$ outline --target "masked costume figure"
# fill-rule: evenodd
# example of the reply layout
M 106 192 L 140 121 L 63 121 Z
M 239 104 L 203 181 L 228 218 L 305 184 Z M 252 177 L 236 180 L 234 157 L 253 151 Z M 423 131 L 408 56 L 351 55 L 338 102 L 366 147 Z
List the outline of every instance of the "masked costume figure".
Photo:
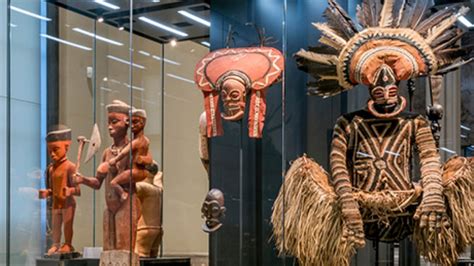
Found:
M 195 81 L 204 94 L 205 108 L 206 115 L 204 121 L 206 128 L 206 133 L 207 137 L 213 137 L 222 135 L 223 133 L 221 118 L 230 121 L 238 121 L 243 118 L 246 107 L 246 98 L 250 96 L 250 105 L 248 117 L 248 133 L 250 138 L 261 138 L 264 124 L 266 108 L 266 101 L 265 99 L 266 89 L 278 80 L 283 70 L 284 64 L 284 58 L 280 51 L 269 47 L 250 47 L 244 48 L 221 49 L 211 52 L 198 62 L 195 73 Z M 219 111 L 219 97 L 222 98 L 224 110 L 222 114 Z
M 348 90 L 361 83 L 369 87 L 370 99 L 365 109 L 340 116 L 334 128 L 330 157 L 331 177 L 313 161 L 305 156 L 295 161 L 286 176 L 284 186 L 275 202 L 272 220 L 277 247 L 282 251 L 287 251 L 298 258 L 303 265 L 348 265 L 355 248 L 365 245 L 365 238 L 378 241 L 391 242 L 400 241 L 412 233 L 419 252 L 430 261 L 446 265 L 454 264 L 460 252 L 474 240 L 474 203 L 473 194 L 474 184 L 470 161 L 462 157 L 453 157 L 442 167 L 429 122 L 421 115 L 405 112 L 406 100 L 398 94 L 398 81 L 429 75 L 441 74 L 458 67 L 466 61 L 455 61 L 464 51 L 460 48 L 452 47 L 461 35 L 460 30 L 453 26 L 457 18 L 467 12 L 466 8 L 441 10 L 430 16 L 421 11 L 427 9 L 429 1 L 419 1 L 413 6 L 404 1 L 379 1 L 365 0 L 358 9 L 359 23 L 366 28 L 359 30 L 341 7 L 333 0 L 329 0 L 329 6 L 325 12 L 329 24 L 317 23 L 313 25 L 323 33 L 320 41 L 323 45 L 307 51 L 301 50 L 296 56 L 300 67 L 311 74 L 317 80 L 309 83 L 309 93 L 327 97 Z M 412 181 L 410 164 L 414 150 L 420 159 L 420 184 Z

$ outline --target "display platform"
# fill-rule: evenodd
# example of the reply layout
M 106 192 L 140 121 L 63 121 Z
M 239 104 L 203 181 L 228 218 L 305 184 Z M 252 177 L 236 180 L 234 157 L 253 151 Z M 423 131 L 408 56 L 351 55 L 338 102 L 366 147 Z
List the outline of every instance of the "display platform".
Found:
M 176 257 L 164 257 L 160 258 L 141 258 L 140 261 L 140 265 L 142 266 L 163 265 L 184 266 L 190 266 L 191 264 L 191 260 L 190 258 Z
M 38 266 L 98 266 L 99 264 L 99 259 L 83 258 L 66 259 L 44 258 L 40 258 L 42 259 L 37 259 L 36 264 Z
M 81 258 L 69 259 L 65 259 L 61 260 L 52 258 L 42 258 L 37 260 L 36 266 L 99 266 L 99 259 Z M 162 265 L 175 266 L 191 266 L 191 258 L 173 257 L 164 257 L 162 258 L 140 258 L 140 266 Z

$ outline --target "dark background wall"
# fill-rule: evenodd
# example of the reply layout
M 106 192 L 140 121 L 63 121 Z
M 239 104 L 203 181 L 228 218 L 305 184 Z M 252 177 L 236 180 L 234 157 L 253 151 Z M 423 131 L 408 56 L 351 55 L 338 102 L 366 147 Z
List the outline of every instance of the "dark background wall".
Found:
M 324 21 L 322 15 L 327 5 L 326 1 L 301 0 L 297 1 L 287 1 L 286 16 L 284 1 L 268 0 L 231 1 L 227 0 L 212 0 L 211 5 L 211 50 L 224 48 L 229 25 L 235 30 L 235 43 L 230 43 L 230 47 L 254 46 L 259 42 L 254 28 L 245 25 L 248 21 L 265 28 L 267 37 L 273 37 L 277 42 L 270 45 L 283 51 L 286 57 L 284 92 L 281 82 L 269 88 L 267 96 L 267 112 L 263 138 L 259 140 L 249 139 L 247 133 L 247 116 L 240 123 L 232 122 L 224 122 L 224 136 L 212 139 L 210 152 L 211 166 L 211 187 L 220 189 L 224 192 L 227 210 L 224 226 L 210 237 L 210 260 L 212 265 L 293 265 L 293 259 L 278 255 L 271 237 L 271 227 L 270 223 L 271 209 L 282 182 L 282 175 L 294 159 L 306 153 L 328 170 L 328 158 L 333 127 L 337 118 L 342 114 L 363 108 L 368 97 L 367 88 L 358 88 L 338 96 L 326 99 L 306 95 L 307 74 L 297 69 L 293 56 L 298 50 L 316 44 L 320 34 L 310 23 Z M 352 265 L 372 265 L 377 260 L 385 265 L 393 265 L 393 246 L 382 244 L 376 245 L 368 241 L 366 247 L 358 252 L 353 261 Z M 338 1 L 354 18 L 357 1 Z M 403 253 L 416 258 L 410 253 L 413 249 L 409 245 Z M 379 251 L 377 256 L 376 246 Z

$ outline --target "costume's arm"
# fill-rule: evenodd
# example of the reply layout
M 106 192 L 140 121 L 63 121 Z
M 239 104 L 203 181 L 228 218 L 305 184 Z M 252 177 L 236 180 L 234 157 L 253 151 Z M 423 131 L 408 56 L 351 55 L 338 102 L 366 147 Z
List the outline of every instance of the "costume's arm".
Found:
M 436 147 L 429 123 L 426 119 L 419 117 L 415 119 L 415 125 L 416 131 L 415 140 L 418 150 L 420 161 L 421 181 L 423 189 L 423 194 L 422 201 L 416 212 L 415 217 L 416 219 L 420 219 L 420 227 L 425 227 L 427 224 L 431 230 L 440 225 L 441 221 L 446 214 L 446 209 L 443 197 L 442 177 L 441 168 L 440 157 Z
M 338 118 L 338 120 L 334 129 L 332 142 L 331 145 L 330 162 L 332 175 L 332 182 L 341 204 L 341 209 L 345 224 L 347 225 L 348 229 L 352 231 L 348 234 L 353 234 L 354 238 L 352 241 L 357 245 L 362 246 L 365 244 L 364 237 L 363 224 L 358 204 L 353 195 L 351 180 L 347 166 L 347 153 L 349 134 L 349 127 L 348 122 L 344 117 Z

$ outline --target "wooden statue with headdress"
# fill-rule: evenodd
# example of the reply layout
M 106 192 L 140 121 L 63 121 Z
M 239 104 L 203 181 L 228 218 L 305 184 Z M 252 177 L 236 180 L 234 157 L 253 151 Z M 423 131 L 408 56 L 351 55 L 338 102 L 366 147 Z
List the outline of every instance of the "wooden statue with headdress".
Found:
M 429 261 L 446 265 L 454 264 L 458 256 L 474 239 L 474 193 L 473 160 L 462 157 L 453 157 L 442 166 L 429 121 L 421 115 L 405 112 L 406 101 L 398 92 L 399 81 L 445 73 L 471 61 L 461 59 L 469 54 L 467 49 L 456 45 L 463 32 L 454 25 L 459 16 L 466 14 L 467 8 L 446 8 L 431 14 L 431 1 L 411 0 L 364 0 L 358 8 L 357 17 L 361 30 L 334 0 L 328 0 L 328 7 L 324 14 L 328 22 L 312 24 L 322 33 L 319 46 L 299 51 L 296 56 L 299 67 L 316 79 L 308 83 L 309 94 L 329 97 L 350 89 L 359 84 L 368 85 L 370 98 L 365 109 L 342 115 L 338 120 L 334 128 L 330 157 L 331 175 L 310 158 L 303 156 L 293 163 L 286 175 L 284 183 L 275 202 L 272 217 L 274 235 L 278 250 L 296 256 L 302 265 L 349 265 L 350 258 L 357 247 L 365 246 L 365 239 L 387 242 L 397 242 L 412 234 L 419 252 Z M 412 180 L 410 162 L 415 151 L 419 154 L 421 182 L 417 183 Z

